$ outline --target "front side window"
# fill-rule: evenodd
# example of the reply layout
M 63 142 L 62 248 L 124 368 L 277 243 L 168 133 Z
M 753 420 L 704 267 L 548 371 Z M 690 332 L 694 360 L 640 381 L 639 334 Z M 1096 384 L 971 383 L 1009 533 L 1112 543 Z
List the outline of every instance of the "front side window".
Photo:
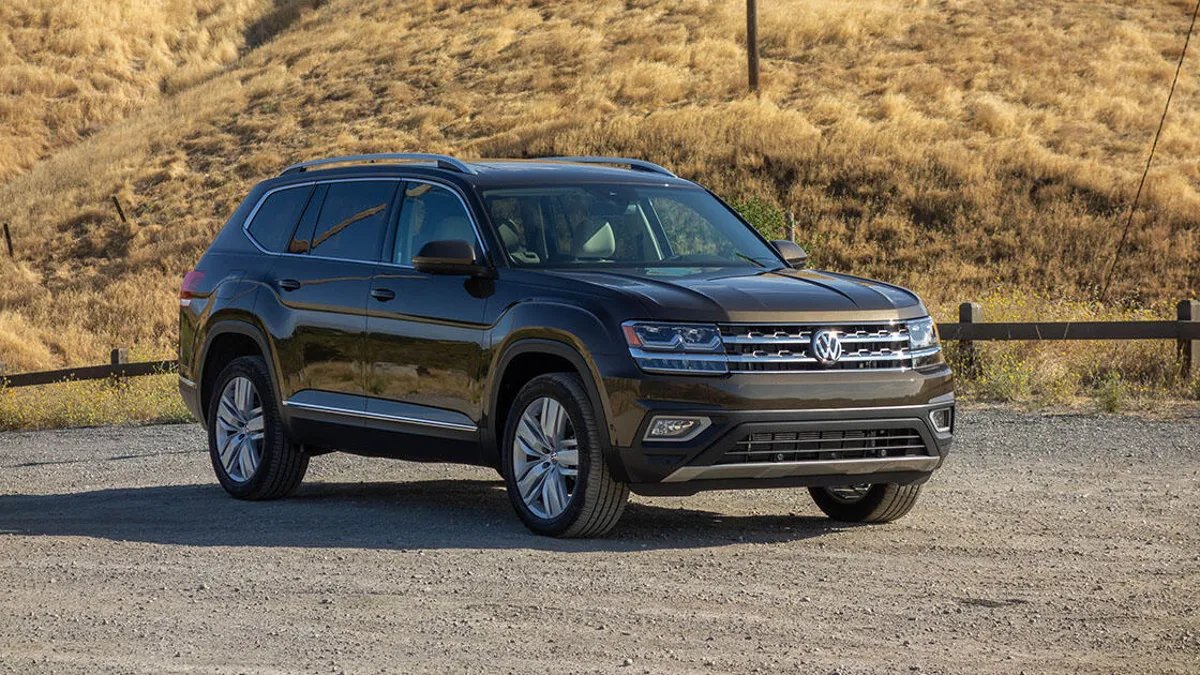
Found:
M 778 268 L 784 266 L 778 255 L 730 210 L 702 189 L 659 186 L 586 184 L 488 190 L 483 193 L 484 201 L 511 263 L 524 267 L 743 267 Z
M 402 265 L 410 265 L 412 257 L 420 253 L 422 247 L 432 241 L 449 240 L 462 240 L 470 243 L 478 249 L 479 245 L 469 216 L 460 198 L 448 189 L 437 185 L 413 182 L 406 185 L 392 255 L 392 262 Z
M 281 189 L 270 194 L 259 207 L 248 227 L 249 233 L 264 249 L 274 252 L 281 252 L 285 250 L 292 235 L 313 191 L 313 186 L 307 186 Z
M 388 212 L 399 184 L 397 181 L 348 181 L 330 183 L 307 243 L 307 251 L 314 255 L 333 258 L 369 261 L 377 260 L 388 220 Z

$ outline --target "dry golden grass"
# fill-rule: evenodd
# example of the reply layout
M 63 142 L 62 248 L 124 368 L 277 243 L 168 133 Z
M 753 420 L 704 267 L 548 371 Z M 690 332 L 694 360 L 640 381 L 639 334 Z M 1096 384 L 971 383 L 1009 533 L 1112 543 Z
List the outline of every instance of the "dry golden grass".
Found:
M 126 10 L 26 1 L 0 10 L 0 90 L 5 92 L 0 165 L 2 218 L 13 223 L 18 258 L 0 257 L 0 358 L 12 371 L 102 360 L 114 344 L 168 356 L 174 349 L 178 282 L 249 187 L 294 160 L 338 153 L 416 150 L 453 152 L 466 157 L 617 153 L 657 160 L 739 202 L 774 205 L 794 212 L 818 265 L 909 284 L 938 308 L 986 296 L 1000 286 L 1076 302 L 1095 296 L 1158 118 L 1187 24 L 1188 1 L 981 1 L 953 3 L 783 0 L 760 4 L 764 86 L 761 99 L 744 95 L 743 3 L 739 1 L 389 2 L 374 0 L 112 3 Z M 1167 317 L 1166 301 L 1200 293 L 1200 97 L 1194 59 L 1184 71 L 1115 292 L 1119 313 L 1142 307 Z M 55 7 L 73 30 L 51 30 L 23 4 Z M 1118 345 L 1132 381 L 1138 381 L 1140 348 Z M 1069 308 L 1049 301 L 1030 314 L 1053 320 Z M 1086 392 L 1094 377 L 1072 364 L 1064 370 Z M 117 194 L 134 224 L 120 224 L 108 200 Z M 1151 345 L 1144 354 L 1170 353 L 1166 345 Z
M 105 2 L 64 2 L 60 0 L 7 0 L 0 5 L 0 120 L 0 180 L 11 177 L 52 151 L 79 141 L 105 126 L 156 103 L 166 95 L 195 84 L 237 60 L 246 45 L 248 27 L 270 15 L 271 0 L 129 0 Z
M 192 419 L 179 396 L 175 375 L 166 374 L 119 380 L 74 381 L 43 386 L 9 389 L 0 386 L 0 430 L 57 428 L 132 423 L 180 422 Z

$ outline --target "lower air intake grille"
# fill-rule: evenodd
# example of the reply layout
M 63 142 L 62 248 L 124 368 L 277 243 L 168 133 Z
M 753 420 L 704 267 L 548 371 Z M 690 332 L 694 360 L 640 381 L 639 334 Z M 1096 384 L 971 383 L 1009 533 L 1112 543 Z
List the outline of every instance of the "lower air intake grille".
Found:
M 917 429 L 894 428 L 890 429 L 767 432 L 751 433 L 739 440 L 717 463 L 722 464 L 812 461 L 817 462 L 825 460 L 903 457 L 908 456 L 930 456 L 928 450 Z

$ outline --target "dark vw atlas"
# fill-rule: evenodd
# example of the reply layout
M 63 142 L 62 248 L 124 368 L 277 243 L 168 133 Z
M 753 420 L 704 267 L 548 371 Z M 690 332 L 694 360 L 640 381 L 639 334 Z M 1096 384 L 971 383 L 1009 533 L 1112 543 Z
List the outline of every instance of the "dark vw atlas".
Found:
M 630 159 L 581 157 L 468 162 L 441 155 L 401 154 L 338 158 L 295 165 L 252 188 L 181 288 L 180 386 L 187 405 L 208 429 L 212 464 L 222 486 L 235 497 L 254 500 L 283 497 L 300 485 L 311 457 L 335 450 L 374 456 L 492 466 L 502 474 L 518 516 L 532 531 L 553 536 L 596 536 L 611 530 L 632 492 L 650 495 L 684 495 L 713 488 L 808 487 L 819 507 L 834 519 L 879 523 L 903 516 L 950 449 L 954 419 L 953 383 L 927 310 L 911 292 L 888 284 L 806 268 L 804 250 L 790 241 L 766 242 L 718 197 L 654 164 Z

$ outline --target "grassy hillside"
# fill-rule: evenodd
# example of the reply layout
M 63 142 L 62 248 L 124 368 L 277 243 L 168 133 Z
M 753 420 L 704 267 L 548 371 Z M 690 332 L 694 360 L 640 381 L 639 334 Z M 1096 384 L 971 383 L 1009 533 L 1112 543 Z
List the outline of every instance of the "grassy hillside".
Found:
M 17 370 L 102 359 L 111 345 L 133 345 L 142 355 L 172 353 L 178 282 L 250 185 L 296 160 L 335 153 L 418 150 L 453 152 L 468 158 L 587 153 L 640 156 L 659 161 L 733 199 L 794 212 L 818 265 L 910 284 L 940 308 L 1005 287 L 1059 299 L 1087 299 L 1100 283 L 1165 98 L 1190 8 L 1185 1 L 912 2 L 784 0 L 760 3 L 764 90 L 760 99 L 744 95 L 744 4 L 739 0 L 703 1 L 411 2 L 340 0 L 267 3 L 182 0 L 94 18 L 75 9 L 80 39 L 44 40 L 44 53 L 28 55 L 46 20 L 0 8 L 0 90 L 5 92 L 0 165 L 2 219 L 13 223 L 17 259 L 0 256 L 0 361 Z M 1200 290 L 1200 111 L 1195 60 L 1186 67 L 1114 296 L 1126 305 L 1154 306 Z M 133 221 L 122 225 L 108 200 L 116 193 Z M 112 38 L 128 26 L 145 34 Z M 1082 315 L 1102 311 L 1078 302 Z M 40 73 L 26 83 L 13 73 Z
M 0 5 L 0 133 L 0 180 L 16 175 L 47 154 L 79 141 L 105 126 L 200 81 L 236 61 L 259 30 L 273 22 L 276 12 L 269 0 L 174 0 L 162 1 L 62 2 L 58 0 L 7 0 Z

